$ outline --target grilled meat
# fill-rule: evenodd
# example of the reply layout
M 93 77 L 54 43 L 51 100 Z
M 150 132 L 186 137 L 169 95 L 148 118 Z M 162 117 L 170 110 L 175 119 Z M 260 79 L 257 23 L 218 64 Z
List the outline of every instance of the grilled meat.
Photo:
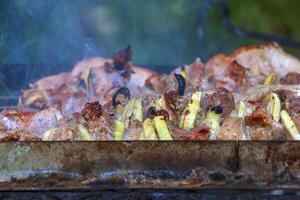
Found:
M 44 78 L 30 85 L 29 89 L 23 91 L 19 101 L 19 111 L 6 109 L 0 113 L 0 140 L 28 140 L 32 139 L 55 140 L 166 140 L 205 140 L 209 139 L 226 140 L 285 140 L 298 138 L 300 104 L 299 92 L 300 62 L 294 57 L 286 53 L 275 43 L 263 45 L 243 47 L 228 55 L 216 55 L 204 65 L 199 58 L 189 65 L 179 67 L 169 74 L 162 74 L 132 65 L 132 52 L 130 46 L 118 52 L 110 59 L 97 57 L 89 58 L 76 64 L 72 72 L 57 75 Z

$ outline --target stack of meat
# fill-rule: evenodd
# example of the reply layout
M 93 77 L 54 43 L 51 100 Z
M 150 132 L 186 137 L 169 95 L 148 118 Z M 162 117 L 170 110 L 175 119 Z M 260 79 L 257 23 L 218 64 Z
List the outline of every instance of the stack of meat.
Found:
M 298 59 L 286 53 L 275 43 L 256 46 L 241 47 L 229 55 L 218 54 L 213 57 L 204 65 L 198 57 L 191 65 L 180 66 L 169 74 L 162 74 L 132 64 L 132 53 L 130 45 L 125 49 L 114 54 L 111 59 L 99 57 L 89 58 L 76 64 L 72 71 L 44 78 L 30 85 L 29 89 L 22 91 L 19 100 L 18 110 L 4 109 L 0 114 L 0 141 L 16 140 L 20 141 L 37 140 L 296 140 L 300 138 L 300 63 Z

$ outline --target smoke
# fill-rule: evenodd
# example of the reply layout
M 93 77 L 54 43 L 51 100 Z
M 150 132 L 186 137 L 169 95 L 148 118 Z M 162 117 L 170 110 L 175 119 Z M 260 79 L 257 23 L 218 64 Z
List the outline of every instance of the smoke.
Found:
M 6 1 L 2 2 L 1 11 L 1 19 L 3 20 L 1 30 L 1 37 L 0 49 L 7 49 L 1 53 L 1 63 L 38 64 L 52 65 L 60 63 L 69 64 L 73 63 L 84 57 L 103 53 L 103 49 L 94 42 L 88 32 L 85 31 L 85 24 L 82 23 L 82 18 L 85 14 L 83 8 L 86 7 L 85 1 L 48 1 L 38 0 L 26 1 L 17 0 L 13 1 Z

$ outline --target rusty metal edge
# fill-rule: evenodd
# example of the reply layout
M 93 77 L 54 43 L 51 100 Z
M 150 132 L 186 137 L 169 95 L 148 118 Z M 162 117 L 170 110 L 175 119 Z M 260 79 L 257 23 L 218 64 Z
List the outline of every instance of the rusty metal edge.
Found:
M 206 170 L 220 170 L 218 165 L 222 165 L 221 167 L 233 174 L 246 176 L 250 176 L 252 180 L 249 182 L 243 180 L 241 185 L 237 182 L 233 184 L 218 182 L 212 182 L 204 184 L 199 183 L 193 184 L 172 184 L 172 179 L 168 185 L 168 180 L 162 185 L 155 185 L 151 184 L 151 179 L 148 184 L 124 185 L 119 185 L 115 183 L 105 185 L 105 184 L 93 186 L 94 185 L 77 185 L 73 183 L 79 179 L 71 180 L 64 185 L 55 185 L 54 179 L 54 185 L 50 186 L 44 183 L 46 175 L 44 173 L 40 178 L 38 173 L 35 180 L 30 178 L 21 180 L 14 179 L 10 182 L 0 183 L 0 191 L 9 190 L 41 190 L 90 189 L 111 189 L 115 188 L 124 189 L 149 189 L 153 188 L 194 189 L 212 189 L 216 188 L 239 189 L 300 189 L 299 181 L 300 167 L 300 152 L 295 151 L 300 148 L 300 142 L 294 141 L 174 141 L 168 141 L 164 142 L 158 141 L 122 141 L 118 142 L 112 141 L 105 141 L 97 142 L 93 141 L 75 142 L 65 142 L 63 141 L 49 142 L 36 141 L 38 142 L 2 142 L 0 145 L 15 147 L 23 147 L 28 145 L 35 146 L 54 146 L 62 148 L 67 145 L 80 145 L 88 147 L 91 144 L 96 145 L 113 146 L 111 150 L 122 146 L 123 150 L 127 147 L 128 152 L 132 151 L 131 147 L 139 147 L 141 151 L 138 155 L 150 151 L 145 149 L 143 151 L 143 146 L 151 145 L 165 147 L 171 146 L 171 150 L 176 150 L 176 145 L 180 148 L 185 148 L 185 145 L 198 147 L 208 145 L 212 150 L 215 148 L 225 146 L 231 150 L 229 162 L 225 159 L 227 163 L 220 162 L 215 165 L 213 161 L 205 166 L 200 167 L 212 167 Z M 290 162 L 293 161 L 286 172 L 290 177 L 281 176 L 279 172 L 283 169 L 281 162 Z M 45 184 L 40 187 L 34 187 L 31 181 L 36 181 Z M 197 164 L 197 156 L 190 157 L 193 164 Z M 178 155 L 181 156 L 190 156 L 189 152 L 185 152 Z M 191 168 L 197 169 L 199 166 L 193 166 L 187 165 L 189 172 Z M 229 155 L 224 152 L 225 153 L 218 156 L 221 159 Z M 130 158 L 136 158 L 129 155 L 129 160 L 125 161 L 130 164 Z M 114 157 L 118 156 L 120 152 L 116 151 Z M 83 174 L 83 179 L 91 177 Z M 207 150 L 208 157 L 213 155 L 209 155 L 210 149 Z M 168 159 L 166 154 L 162 158 Z M 216 150 L 211 153 L 221 152 Z M 262 162 L 262 161 L 270 160 L 270 162 Z M 170 166 L 174 167 L 175 165 L 171 163 Z M 140 170 L 143 171 L 143 164 Z M 58 172 L 57 178 L 61 175 Z M 198 163 L 203 165 L 203 161 Z M 157 167 L 161 164 L 157 162 Z M 98 167 L 97 164 L 92 167 Z M 275 171 L 274 166 L 278 168 Z M 4 169 L 0 168 L 0 172 Z M 117 158 L 121 160 L 124 158 Z M 153 156 L 157 156 L 155 153 Z

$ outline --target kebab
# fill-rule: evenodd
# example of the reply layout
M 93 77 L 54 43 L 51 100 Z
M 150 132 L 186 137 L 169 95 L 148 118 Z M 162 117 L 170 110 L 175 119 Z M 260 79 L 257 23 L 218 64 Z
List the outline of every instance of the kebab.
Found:
M 1 135 L 1 140 L 7 140 L 11 138 L 25 140 L 35 138 L 41 140 L 172 140 L 176 139 L 233 140 L 267 139 L 286 140 L 299 138 L 299 111 L 300 101 L 299 95 L 300 71 L 300 64 L 298 60 L 285 52 L 276 43 L 240 48 L 228 56 L 220 54 L 213 57 L 205 65 L 198 58 L 191 65 L 181 66 L 169 74 L 162 74 L 138 67 L 133 65 L 131 61 L 132 53 L 129 45 L 125 50 L 115 53 L 113 59 L 95 58 L 78 63 L 72 72 L 45 78 L 31 85 L 29 89 L 22 92 L 19 102 L 19 111 L 5 109 L 0 115 Z

